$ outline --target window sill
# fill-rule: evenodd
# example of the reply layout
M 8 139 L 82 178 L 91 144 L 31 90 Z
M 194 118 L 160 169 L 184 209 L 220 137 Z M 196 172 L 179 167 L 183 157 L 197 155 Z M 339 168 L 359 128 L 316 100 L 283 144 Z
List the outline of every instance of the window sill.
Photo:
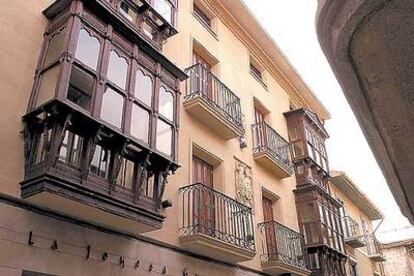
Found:
M 260 83 L 265 89 L 267 92 L 268 90 L 268 88 L 264 81 L 251 71 L 250 72 L 250 73 L 254 79 Z
M 192 12 L 193 16 L 193 17 L 197 19 L 197 21 L 212 35 L 218 42 L 218 37 L 216 32 L 212 29 L 212 27 L 207 24 L 194 12 L 193 13 Z

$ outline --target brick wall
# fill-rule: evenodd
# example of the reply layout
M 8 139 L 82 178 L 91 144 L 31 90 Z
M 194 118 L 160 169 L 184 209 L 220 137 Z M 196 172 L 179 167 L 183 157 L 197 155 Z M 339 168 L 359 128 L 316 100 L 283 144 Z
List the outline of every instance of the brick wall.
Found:
M 408 248 L 405 246 L 395 246 L 397 247 L 383 248 L 383 252 L 387 260 L 384 264 L 385 274 L 387 276 L 410 276 L 414 275 L 414 270 L 413 266 L 414 262 L 414 254 L 409 252 Z

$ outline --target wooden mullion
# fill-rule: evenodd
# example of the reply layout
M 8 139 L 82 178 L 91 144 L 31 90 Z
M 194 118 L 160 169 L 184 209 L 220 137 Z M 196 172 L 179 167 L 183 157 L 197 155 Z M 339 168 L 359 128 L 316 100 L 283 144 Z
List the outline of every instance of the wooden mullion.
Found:
M 112 34 L 112 27 L 109 25 L 107 29 L 106 37 L 103 44 L 102 48 L 102 52 L 100 66 L 98 69 L 98 76 L 96 88 L 95 92 L 95 96 L 92 113 L 92 116 L 96 118 L 100 118 L 100 114 L 102 103 L 103 94 L 106 88 L 106 83 L 108 66 L 109 62 L 109 54 L 112 47 L 110 38 Z
M 134 102 L 134 92 L 136 76 L 137 66 L 138 68 L 137 62 L 132 58 L 129 63 L 129 73 L 125 102 L 124 123 L 124 132 L 128 135 L 132 134 L 130 132 L 132 121 L 131 123 L 132 110 Z
M 144 182 L 145 181 L 149 181 L 147 180 L 148 174 L 149 158 L 150 158 L 152 153 L 150 152 L 148 152 L 145 157 L 143 161 L 140 163 L 137 174 L 137 177 L 135 189 L 135 202 L 137 202 L 143 191 L 142 189 Z
M 159 76 L 161 71 L 161 67 L 159 63 L 157 63 L 156 73 L 154 81 L 153 90 L 153 95 L 152 108 L 154 112 L 154 116 L 153 114 L 152 119 L 150 130 L 151 132 L 150 139 L 150 147 L 152 148 L 156 148 L 156 135 L 158 116 L 159 95 L 160 85 L 161 81 Z

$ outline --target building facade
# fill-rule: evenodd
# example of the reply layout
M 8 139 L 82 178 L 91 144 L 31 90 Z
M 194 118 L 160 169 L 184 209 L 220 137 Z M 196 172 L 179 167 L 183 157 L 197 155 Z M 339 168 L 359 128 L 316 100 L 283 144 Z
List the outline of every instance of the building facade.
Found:
M 400 275 L 403 276 L 414 275 L 414 252 L 413 254 L 414 246 L 414 240 L 411 239 L 388 243 L 383 244 L 383 253 L 388 261 L 384 265 L 385 275 L 394 276 Z
M 0 149 L 2 161 L 0 168 L 0 275 L 210 275 L 345 275 L 347 258 L 344 245 L 344 235 L 340 220 L 340 203 L 331 193 L 329 168 L 324 142 L 328 136 L 322 123 L 330 114 L 306 86 L 272 40 L 255 20 L 241 1 L 195 0 L 53 0 L 29 1 L 17 0 L 4 5 L 0 11 L 2 38 L 0 53 L 2 94 L 0 110 L 1 132 Z
M 389 275 L 384 273 L 383 265 L 387 263 L 388 261 L 383 252 L 382 246 L 375 236 L 375 231 L 372 222 L 382 220 L 383 216 L 376 206 L 368 199 L 364 193 L 359 190 L 357 185 L 343 172 L 333 171 L 331 185 L 333 196 L 343 205 L 340 209 L 341 222 L 343 229 L 345 244 L 345 250 L 348 257 L 347 264 L 347 275 L 355 276 L 356 275 Z

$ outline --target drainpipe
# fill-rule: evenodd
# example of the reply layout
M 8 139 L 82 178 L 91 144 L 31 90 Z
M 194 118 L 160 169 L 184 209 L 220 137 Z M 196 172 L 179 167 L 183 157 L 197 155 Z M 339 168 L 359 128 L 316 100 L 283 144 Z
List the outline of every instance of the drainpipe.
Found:
M 382 217 L 381 221 L 380 222 L 377 226 L 372 233 L 372 234 L 376 234 L 375 233 L 378 229 L 379 227 L 383 222 L 385 218 L 386 217 Z
M 381 275 L 385 275 L 385 271 L 382 261 L 379 265 L 379 267 Z M 379 227 L 383 222 L 385 218 L 386 217 L 382 217 L 381 221 L 380 222 L 374 230 L 372 234 L 373 234 L 376 239 L 375 235 L 376 230 L 377 231 Z

